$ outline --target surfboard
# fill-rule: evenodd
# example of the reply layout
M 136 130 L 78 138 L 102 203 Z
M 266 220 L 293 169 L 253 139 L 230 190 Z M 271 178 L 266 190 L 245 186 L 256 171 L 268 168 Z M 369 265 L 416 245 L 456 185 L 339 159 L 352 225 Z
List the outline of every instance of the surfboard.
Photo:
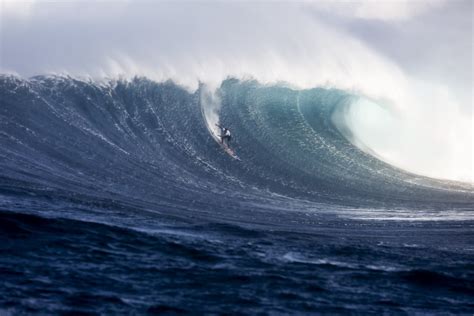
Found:
M 220 138 L 211 131 L 211 134 L 213 138 L 228 155 L 235 159 L 240 161 L 240 159 L 237 155 L 234 150 L 224 143 L 221 142 Z
M 219 137 L 211 131 L 210 130 L 211 135 L 213 138 L 228 155 L 235 159 L 240 161 L 240 159 L 232 148 L 231 148 L 226 144 L 222 142 L 221 141 L 220 137 Z
M 236 154 L 234 150 L 224 143 L 222 143 L 218 138 L 218 142 L 222 149 L 229 155 L 233 158 L 237 160 L 241 160 L 240 159 Z

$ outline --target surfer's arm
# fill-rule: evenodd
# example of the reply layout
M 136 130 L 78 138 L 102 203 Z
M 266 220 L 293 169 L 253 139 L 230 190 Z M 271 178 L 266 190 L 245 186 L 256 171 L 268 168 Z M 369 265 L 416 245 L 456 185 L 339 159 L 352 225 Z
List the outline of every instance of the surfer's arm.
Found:
M 218 124 L 214 124 L 221 130 L 221 135 L 224 131 L 224 128 L 220 125 Z

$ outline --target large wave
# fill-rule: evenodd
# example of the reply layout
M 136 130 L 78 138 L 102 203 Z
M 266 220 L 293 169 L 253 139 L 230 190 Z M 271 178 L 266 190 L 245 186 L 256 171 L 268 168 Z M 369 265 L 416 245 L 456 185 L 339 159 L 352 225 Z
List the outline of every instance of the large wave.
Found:
M 240 79 L 252 77 L 264 85 L 286 82 L 296 89 L 310 89 L 316 87 L 334 88 L 363 96 L 360 106 L 353 106 L 346 114 L 357 145 L 377 154 L 384 161 L 415 173 L 436 178 L 473 182 L 472 155 L 472 47 L 466 46 L 472 39 L 472 1 L 409 4 L 404 1 L 376 3 L 281 3 L 277 5 L 261 3 L 172 3 L 125 2 L 111 6 L 106 3 L 86 3 L 71 0 L 66 4 L 46 2 L 19 3 L 6 1 L 1 12 L 2 30 L 0 34 L 2 45 L 1 73 L 15 73 L 25 77 L 40 74 L 67 74 L 98 79 L 143 76 L 159 82 L 170 79 L 195 91 L 200 81 L 215 90 L 228 75 Z M 86 9 L 87 14 L 78 16 L 77 11 Z
M 206 212 L 216 206 L 228 205 L 230 212 L 233 205 L 245 203 L 253 205 L 272 203 L 281 207 L 303 209 L 326 204 L 323 208 L 336 210 L 341 207 L 415 209 L 433 210 L 464 209 L 473 202 L 472 185 L 432 179 L 415 175 L 387 164 L 353 144 L 351 127 L 347 122 L 347 112 L 360 97 L 341 90 L 319 88 L 304 90 L 295 90 L 282 86 L 266 86 L 254 81 L 225 80 L 213 94 L 203 85 L 193 94 L 171 82 L 159 83 L 143 78 L 98 83 L 66 77 L 49 76 L 26 79 L 10 76 L 1 76 L 0 136 L 2 143 L 0 155 L 3 206 L 11 209 L 35 207 L 28 200 L 33 193 L 36 198 L 46 196 L 74 203 L 88 201 L 115 201 L 148 209 L 173 210 L 197 209 Z M 218 113 L 218 120 L 231 129 L 234 136 L 232 144 L 242 161 L 237 161 L 227 155 L 213 139 L 208 128 L 209 113 Z M 209 107 L 213 110 L 218 99 L 219 112 L 205 111 Z M 24 195 L 24 206 L 14 197 Z M 221 197 L 213 201 L 211 195 L 216 194 Z

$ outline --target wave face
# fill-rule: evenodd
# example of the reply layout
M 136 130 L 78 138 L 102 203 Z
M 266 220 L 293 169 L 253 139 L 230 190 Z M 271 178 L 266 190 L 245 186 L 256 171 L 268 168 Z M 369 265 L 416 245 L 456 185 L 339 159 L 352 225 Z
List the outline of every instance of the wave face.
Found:
M 453 297 L 452 312 L 467 311 L 472 289 L 465 266 L 472 257 L 472 212 L 474 205 L 473 185 L 437 180 L 415 175 L 389 165 L 354 145 L 350 129 L 345 121 L 347 111 L 358 97 L 342 90 L 326 89 L 293 90 L 283 86 L 265 86 L 253 81 L 225 80 L 213 95 L 220 100 L 219 120 L 233 132 L 232 146 L 241 160 L 229 157 L 212 138 L 205 113 L 210 95 L 205 86 L 192 93 L 170 82 L 158 83 L 140 77 L 130 81 L 89 82 L 67 77 L 34 77 L 27 80 L 3 75 L 0 79 L 0 205 L 4 237 L 9 241 L 2 251 L 14 251 L 0 260 L 6 282 L 0 290 L 9 294 L 15 285 L 20 300 L 6 294 L 1 304 L 8 311 L 47 310 L 53 312 L 70 311 L 121 312 L 129 310 L 156 312 L 219 312 L 230 306 L 237 311 L 256 312 L 270 309 L 277 313 L 295 311 L 310 312 L 319 305 L 334 313 L 370 308 L 375 312 L 398 311 L 407 304 L 410 311 L 421 312 L 444 305 L 442 297 Z M 69 283 L 59 269 L 69 271 L 80 265 L 77 278 L 108 278 L 111 284 Z M 33 287 L 41 294 L 51 283 L 58 286 L 57 304 L 47 300 L 27 301 Z M 226 298 L 220 306 L 204 306 L 197 303 L 223 291 Z M 426 294 L 426 302 L 415 293 L 441 281 L 441 292 Z M 159 277 L 145 302 L 138 299 L 147 289 L 145 280 Z M 416 256 L 431 257 L 433 253 L 444 256 L 436 267 L 426 263 L 430 259 L 416 260 Z M 53 268 L 44 275 L 39 270 L 34 252 Z M 197 296 L 197 288 L 207 282 L 216 286 L 208 289 L 209 297 Z M 102 311 L 96 310 L 91 297 L 99 293 L 105 303 Z M 180 285 L 188 295 L 180 300 L 165 298 L 177 292 Z M 133 278 L 139 279 L 135 291 L 125 287 Z M 406 300 L 405 291 L 416 296 L 417 300 Z M 94 251 L 103 251 L 103 260 L 95 257 Z M 143 274 L 126 267 L 139 266 Z M 23 238 L 23 251 L 15 246 Z M 224 287 L 226 277 L 233 286 Z M 352 300 L 361 301 L 359 305 L 348 304 Z M 109 273 L 107 269 L 115 266 L 119 268 Z M 389 290 L 387 284 L 399 284 Z M 31 284 L 20 284 L 26 278 Z M 18 260 L 23 266 L 13 267 Z M 351 281 L 345 284 L 346 273 Z

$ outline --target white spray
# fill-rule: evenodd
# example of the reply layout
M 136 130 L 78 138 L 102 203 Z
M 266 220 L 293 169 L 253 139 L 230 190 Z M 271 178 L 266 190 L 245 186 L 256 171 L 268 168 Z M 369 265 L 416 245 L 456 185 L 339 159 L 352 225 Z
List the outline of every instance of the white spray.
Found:
M 215 88 L 213 89 L 206 85 L 201 85 L 200 90 L 200 98 L 201 108 L 208 130 L 212 133 L 213 137 L 217 139 L 220 134 L 217 124 L 219 124 L 219 114 L 221 106 L 221 100 Z

